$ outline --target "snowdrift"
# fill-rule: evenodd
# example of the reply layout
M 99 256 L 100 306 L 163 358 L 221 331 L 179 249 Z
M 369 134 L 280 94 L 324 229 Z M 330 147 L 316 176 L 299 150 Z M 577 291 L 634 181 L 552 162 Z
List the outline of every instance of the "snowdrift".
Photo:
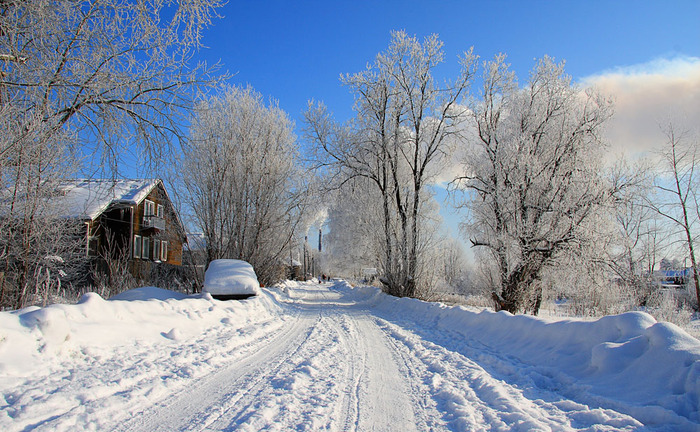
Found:
M 449 306 L 412 299 L 391 297 L 372 287 L 359 287 L 354 289 L 363 296 L 371 299 L 379 316 L 407 327 L 413 322 L 431 326 L 437 332 L 455 332 L 463 339 L 486 349 L 512 357 L 525 365 L 524 370 L 537 377 L 538 385 L 547 386 L 547 377 L 551 377 L 552 386 L 567 386 L 559 391 L 583 401 L 592 406 L 606 406 L 631 415 L 647 425 L 668 426 L 673 430 L 700 430 L 700 342 L 673 324 L 657 321 L 650 315 L 640 312 L 631 312 L 590 321 L 579 319 L 554 320 L 502 312 L 483 311 L 478 312 L 459 306 Z M 336 289 L 353 290 L 347 283 L 337 285 Z
M 224 324 L 241 326 L 280 317 L 280 307 L 267 295 L 243 302 L 222 302 L 215 300 L 207 293 L 189 296 L 183 294 L 152 287 L 145 287 L 125 292 L 107 301 L 95 293 L 86 293 L 76 305 L 55 304 L 44 308 L 32 307 L 10 312 L 0 312 L 0 380 L 31 376 L 63 361 L 84 360 L 109 353 L 116 347 L 127 347 L 137 345 L 159 345 L 199 337 L 208 329 Z

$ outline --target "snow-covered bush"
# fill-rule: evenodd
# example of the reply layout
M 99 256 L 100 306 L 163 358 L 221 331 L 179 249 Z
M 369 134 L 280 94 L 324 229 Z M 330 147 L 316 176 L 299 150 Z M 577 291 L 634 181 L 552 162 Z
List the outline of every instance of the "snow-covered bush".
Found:
M 694 312 L 687 301 L 686 297 L 683 292 L 678 293 L 674 290 L 666 289 L 658 289 L 653 292 L 647 305 L 647 311 L 659 321 L 663 321 L 670 322 L 686 329 L 690 323 Z

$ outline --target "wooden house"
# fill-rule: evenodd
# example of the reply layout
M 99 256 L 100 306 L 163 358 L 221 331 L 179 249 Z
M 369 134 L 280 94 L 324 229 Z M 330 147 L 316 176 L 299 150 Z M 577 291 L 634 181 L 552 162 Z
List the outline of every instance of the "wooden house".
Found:
M 85 252 L 88 257 L 96 257 L 96 261 L 110 259 L 120 259 L 128 261 L 130 272 L 138 279 L 147 280 L 155 266 L 182 265 L 183 244 L 187 241 L 184 228 L 165 189 L 163 182 L 158 179 L 90 179 L 63 182 L 58 188 L 58 194 L 62 196 L 63 210 L 69 217 L 79 219 L 85 225 Z

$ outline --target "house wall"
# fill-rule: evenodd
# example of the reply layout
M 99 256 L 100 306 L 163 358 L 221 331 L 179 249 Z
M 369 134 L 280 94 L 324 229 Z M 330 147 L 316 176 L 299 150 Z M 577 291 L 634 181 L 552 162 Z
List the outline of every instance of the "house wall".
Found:
M 111 208 L 103 213 L 93 221 L 86 222 L 87 226 L 87 245 L 86 254 L 91 257 L 105 257 L 109 256 L 114 259 L 122 257 L 131 258 L 130 246 L 131 228 L 131 207 L 122 205 Z
M 182 265 L 182 253 L 185 236 L 179 224 L 173 207 L 161 185 L 158 185 L 136 208 L 134 214 L 134 219 L 132 243 L 131 250 L 133 259 L 136 260 L 158 262 L 174 265 Z M 148 226 L 145 220 L 153 215 L 146 215 L 147 200 L 153 203 L 154 213 L 157 213 L 158 204 L 163 206 L 163 218 L 165 222 L 165 229 L 160 229 Z M 161 242 L 166 240 L 168 249 L 167 256 L 167 260 L 163 261 L 158 257 L 154 256 L 154 246 L 155 241 Z M 134 255 L 134 246 L 133 242 L 137 239 L 142 242 L 140 257 L 135 259 Z M 148 239 L 148 257 L 144 256 L 143 249 L 143 239 Z
M 96 258 L 95 265 L 99 267 L 106 264 L 102 258 L 110 256 L 114 259 L 127 259 L 130 273 L 136 278 L 143 281 L 150 281 L 152 275 L 174 271 L 172 267 L 178 267 L 182 265 L 183 244 L 186 238 L 177 218 L 174 208 L 161 184 L 158 184 L 147 197 L 138 204 L 116 203 L 94 220 L 87 222 L 86 229 L 88 240 L 85 253 Z M 144 218 L 148 219 L 152 216 L 146 214 L 147 201 L 153 203 L 154 212 L 157 216 L 158 205 L 162 206 L 162 218 L 164 228 L 159 221 L 157 228 L 145 222 Z M 167 259 L 163 260 L 159 249 L 158 256 L 154 254 L 154 244 L 156 240 L 160 244 L 167 241 Z M 143 254 L 143 239 L 147 239 L 148 247 L 148 255 Z M 138 248 L 134 247 L 138 239 Z

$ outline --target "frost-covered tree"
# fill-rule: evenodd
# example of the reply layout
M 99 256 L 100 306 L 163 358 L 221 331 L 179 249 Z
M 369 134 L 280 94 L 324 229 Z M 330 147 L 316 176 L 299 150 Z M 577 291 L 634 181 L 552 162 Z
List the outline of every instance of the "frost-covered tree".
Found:
M 696 246 L 700 232 L 700 176 L 698 172 L 700 168 L 700 158 L 699 141 L 696 135 L 692 135 L 688 132 L 679 132 L 674 125 L 670 124 L 664 131 L 667 139 L 666 144 L 660 153 L 662 157 L 663 164 L 661 168 L 662 174 L 655 181 L 655 186 L 659 194 L 650 203 L 650 207 L 657 213 L 671 222 L 673 235 L 680 238 L 683 245 L 684 255 L 689 258 L 695 294 L 696 307 L 700 307 L 700 282 Z
M 86 169 L 90 174 L 104 167 L 116 167 L 122 157 L 134 153 L 145 162 L 156 160 L 168 149 L 167 143 L 183 136 L 181 122 L 198 88 L 213 84 L 206 65 L 191 65 L 192 56 L 200 45 L 201 33 L 216 15 L 221 0 L 180 1 L 176 0 L 10 0 L 0 2 L 0 128 L 4 131 L 0 136 L 0 210 L 3 226 L 0 231 L 1 297 L 16 299 L 10 304 L 2 301 L 3 307 L 18 307 L 33 299 L 21 293 L 34 292 L 30 276 L 48 260 L 56 263 L 58 257 L 67 263 L 72 254 L 69 245 L 77 244 L 70 229 L 54 229 L 61 225 L 56 209 L 46 205 L 54 194 L 57 179 L 75 175 L 79 168 L 78 162 L 92 161 L 97 165 Z
M 527 83 L 520 89 L 502 54 L 484 64 L 482 91 L 471 112 L 473 132 L 465 137 L 465 145 L 469 146 L 463 174 L 453 184 L 466 194 L 461 206 L 469 209 L 468 227 L 472 246 L 489 249 L 497 273 L 494 297 L 497 307 L 514 313 L 527 310 L 538 313 L 542 296 L 541 272 L 560 255 L 575 248 L 590 227 L 588 223 L 611 194 L 601 176 L 601 157 L 604 146 L 601 137 L 602 126 L 611 115 L 611 104 L 595 91 L 578 89 L 564 71 L 564 65 L 546 57 L 537 62 Z
M 278 279 L 280 264 L 288 260 L 292 240 L 303 219 L 304 211 L 309 204 L 291 119 L 273 102 L 266 106 L 261 95 L 250 88 L 230 87 L 221 95 L 208 98 L 198 105 L 192 125 L 190 139 L 185 147 L 178 165 L 180 172 L 188 173 L 181 178 L 181 200 L 187 213 L 204 236 L 207 262 L 222 258 L 230 258 L 246 260 L 253 265 L 262 283 L 269 284 Z
M 183 135 L 179 121 L 183 118 L 179 109 L 188 106 L 198 86 L 210 85 L 211 79 L 206 65 L 190 65 L 193 54 L 199 47 L 202 32 L 216 15 L 216 9 L 223 3 L 219 0 L 180 1 L 176 0 L 78 0 L 72 1 L 40 0 L 10 1 L 0 3 L 0 107 L 10 106 L 13 119 L 17 124 L 11 139 L 4 140 L 0 153 L 4 158 L 40 125 L 44 134 L 52 135 L 66 129 L 79 132 L 84 151 L 101 153 L 105 161 L 116 163 L 124 150 L 134 145 L 140 153 L 159 155 L 164 148 L 163 143 Z
M 440 252 L 444 279 L 446 284 L 453 290 L 458 293 L 463 293 L 466 289 L 467 281 L 468 277 L 467 272 L 467 261 L 464 249 L 461 243 L 456 239 L 450 239 L 445 241 L 440 249 Z
M 311 104 L 306 114 L 307 136 L 316 146 L 318 162 L 341 184 L 356 177 L 367 178 L 373 185 L 381 198 L 382 222 L 378 229 L 381 235 L 383 252 L 381 268 L 386 289 L 391 294 L 401 296 L 416 296 L 419 283 L 417 279 L 420 257 L 421 208 L 432 168 L 444 153 L 460 119 L 458 103 L 464 96 L 472 75 L 475 58 L 470 51 L 463 56 L 461 73 L 455 81 L 439 85 L 433 78 L 433 71 L 443 60 L 442 42 L 434 35 L 428 37 L 422 42 L 401 31 L 393 32 L 389 48 L 362 72 L 341 77 L 343 82 L 355 96 L 355 118 L 345 126 L 339 126 L 334 123 L 324 106 Z
M 39 122 L 31 132 L 27 133 L 21 145 L 8 152 L 14 162 L 2 167 L 3 184 L 7 186 L 0 192 L 0 309 L 16 309 L 31 304 L 45 304 L 49 301 L 71 295 L 71 283 L 79 282 L 86 258 L 83 239 L 85 234 L 84 225 L 76 221 L 66 219 L 64 209 L 57 205 L 57 186 L 65 174 L 76 171 L 76 161 L 66 149 L 68 138 L 56 135 L 46 136 Z M 0 137 L 1 141 L 11 133 Z
M 380 265 L 377 258 L 381 256 L 381 236 L 377 236 L 377 227 L 382 224 L 381 203 L 381 198 L 379 194 L 372 186 L 367 179 L 358 177 L 350 180 L 332 194 L 333 198 L 329 202 L 327 222 L 328 233 L 325 237 L 325 253 L 329 260 L 328 264 L 332 274 L 350 277 L 359 275 L 362 268 L 370 267 L 374 268 Z
M 625 185 L 619 188 L 615 194 L 612 204 L 615 232 L 607 240 L 599 245 L 608 251 L 607 263 L 617 277 L 620 289 L 628 290 L 635 298 L 636 305 L 645 305 L 649 298 L 652 288 L 651 277 L 657 263 L 657 259 L 668 246 L 667 237 L 664 233 L 664 225 L 658 214 L 647 206 L 652 191 L 651 172 L 646 164 L 638 162 L 631 166 L 625 161 L 621 161 L 611 171 L 611 185 Z

